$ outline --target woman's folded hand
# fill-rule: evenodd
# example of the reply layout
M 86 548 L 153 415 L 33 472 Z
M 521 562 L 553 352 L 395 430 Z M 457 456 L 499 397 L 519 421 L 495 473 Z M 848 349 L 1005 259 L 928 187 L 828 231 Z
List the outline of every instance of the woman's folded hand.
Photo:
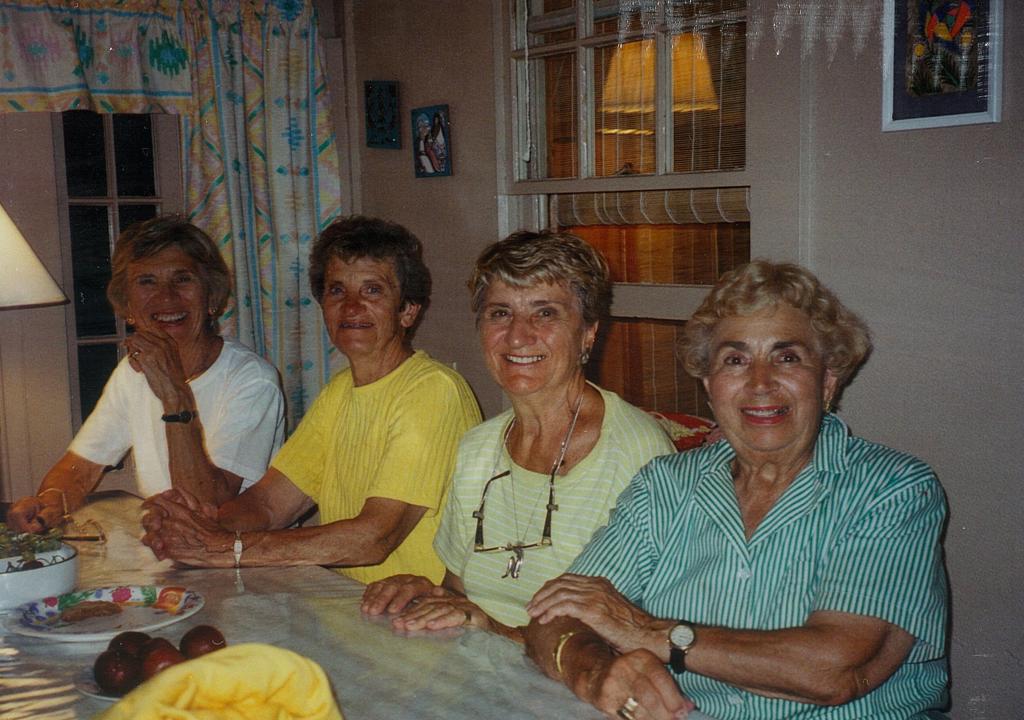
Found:
M 588 625 L 617 650 L 623 653 L 650 645 L 652 634 L 664 635 L 663 645 L 667 654 L 667 629 L 671 624 L 660 621 L 629 602 L 606 578 L 565 574 L 544 584 L 527 605 L 527 613 L 542 624 L 559 617 L 573 617 Z
M 45 505 L 38 496 L 29 496 L 16 501 L 7 511 L 6 522 L 10 530 L 17 532 L 35 533 L 42 532 L 59 524 L 62 514 L 62 508 Z
M 610 658 L 607 662 L 599 663 L 577 677 L 571 686 L 576 693 L 612 718 L 631 717 L 655 720 L 673 720 L 687 717 L 688 713 L 695 707 L 692 701 L 683 695 L 662 662 L 653 654 L 645 650 L 639 650 Z M 633 708 L 623 713 L 623 707 Z
M 399 574 L 369 584 L 364 592 L 361 607 L 362 612 L 371 615 L 389 614 L 403 611 L 413 601 L 424 596 L 438 595 L 443 597 L 450 593 L 446 590 L 437 586 L 426 577 L 408 574 Z
M 437 588 L 443 595 L 420 596 L 411 601 L 402 612 L 392 619 L 392 625 L 395 630 L 405 632 L 424 630 L 434 631 L 466 626 L 481 629 L 491 629 L 491 620 L 487 614 L 475 604 L 466 598 L 452 593 L 442 588 Z
M 216 507 L 199 503 L 194 496 L 180 489 L 174 489 L 146 499 L 142 506 L 146 511 L 142 522 L 146 531 L 142 542 L 150 547 L 158 559 L 168 558 L 191 565 L 228 566 L 233 565 L 233 557 L 230 553 L 234 538 L 233 534 L 222 527 L 215 521 Z

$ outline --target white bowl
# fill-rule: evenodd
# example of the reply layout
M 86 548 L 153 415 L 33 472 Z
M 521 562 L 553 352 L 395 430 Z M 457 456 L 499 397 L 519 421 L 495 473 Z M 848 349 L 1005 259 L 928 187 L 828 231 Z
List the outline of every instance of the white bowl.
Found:
M 0 610 L 10 609 L 41 598 L 59 595 L 73 590 L 77 583 L 78 569 L 78 554 L 75 548 L 67 544 L 62 544 L 60 548 L 54 551 L 37 553 L 36 558 L 45 565 L 40 568 L 3 572 L 11 564 L 18 566 L 21 561 L 21 557 L 0 558 Z

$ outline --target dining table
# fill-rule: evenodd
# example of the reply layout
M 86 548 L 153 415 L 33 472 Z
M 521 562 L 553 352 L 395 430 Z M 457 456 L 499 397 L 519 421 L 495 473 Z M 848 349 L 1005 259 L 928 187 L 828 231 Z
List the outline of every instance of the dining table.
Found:
M 364 585 L 321 566 L 265 567 L 234 569 L 196 569 L 157 560 L 141 541 L 142 500 L 123 492 L 97 493 L 73 515 L 76 526 L 100 526 L 105 542 L 73 542 L 79 552 L 78 589 L 147 585 L 184 587 L 202 596 L 203 606 L 198 612 L 150 633 L 176 642 L 186 630 L 198 625 L 214 625 L 230 644 L 258 642 L 292 650 L 313 660 L 324 669 L 346 720 L 420 720 L 427 717 L 455 720 L 558 718 L 601 718 L 601 712 L 577 699 L 565 686 L 546 677 L 523 653 L 522 645 L 485 631 L 470 629 L 404 634 L 394 631 L 388 618 L 367 616 L 359 610 Z M 24 635 L 11 629 L 20 620 L 17 611 L 9 611 L 0 621 L 0 719 L 44 718 L 67 719 L 92 717 L 110 706 L 108 701 L 81 692 L 82 678 L 90 678 L 95 657 L 106 648 L 107 641 L 74 642 Z

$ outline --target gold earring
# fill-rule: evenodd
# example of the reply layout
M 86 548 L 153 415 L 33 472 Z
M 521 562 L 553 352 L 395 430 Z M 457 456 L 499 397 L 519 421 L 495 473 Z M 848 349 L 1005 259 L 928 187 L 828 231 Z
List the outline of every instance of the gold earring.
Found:
M 823 409 L 825 414 L 831 413 L 832 409 L 832 398 L 826 398 L 824 402 Z

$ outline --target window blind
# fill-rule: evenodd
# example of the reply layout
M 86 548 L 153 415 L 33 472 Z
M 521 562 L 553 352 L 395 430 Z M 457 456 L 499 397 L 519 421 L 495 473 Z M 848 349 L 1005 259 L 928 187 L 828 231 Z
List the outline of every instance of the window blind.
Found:
M 577 193 L 555 195 L 551 197 L 552 212 L 558 226 L 598 225 L 739 223 L 750 221 L 749 198 L 749 187 L 724 187 L 657 191 Z

